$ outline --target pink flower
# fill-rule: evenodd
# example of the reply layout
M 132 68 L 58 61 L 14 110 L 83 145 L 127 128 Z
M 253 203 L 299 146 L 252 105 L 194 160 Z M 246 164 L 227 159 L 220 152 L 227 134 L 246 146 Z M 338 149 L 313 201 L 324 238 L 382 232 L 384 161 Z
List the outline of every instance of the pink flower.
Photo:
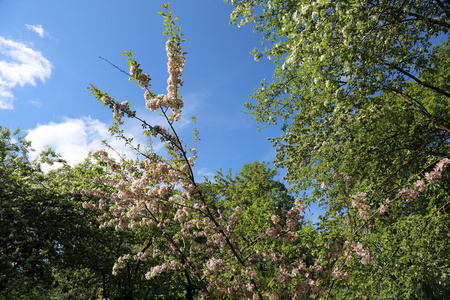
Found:
M 342 274 L 336 266 L 333 270 L 332 275 L 334 279 L 340 279 L 342 276 Z
M 319 265 L 315 265 L 314 268 L 316 273 L 318 273 L 322 271 L 323 270 L 323 266 Z
M 445 158 L 443 159 L 436 164 L 435 170 L 439 172 L 443 170 L 444 167 L 448 164 L 450 164 L 450 160 L 449 158 Z
M 137 65 L 134 65 L 130 66 L 129 72 L 131 76 L 135 76 L 137 71 L 138 67 Z
M 403 188 L 399 190 L 399 193 L 403 196 L 406 201 L 409 201 L 417 196 L 420 193 L 416 190 L 412 189 L 407 189 Z
M 222 260 L 221 259 L 211 258 L 206 264 L 206 266 L 208 270 L 213 271 L 220 270 L 224 265 Z
M 138 78 L 137 78 L 139 86 L 143 89 L 147 87 L 149 83 L 149 75 L 145 74 L 146 73 L 142 73 L 140 74 L 139 74 Z
M 421 192 L 421 191 L 425 190 L 426 186 L 425 182 L 422 180 L 416 180 L 418 181 L 414 182 L 414 187 L 417 191 Z
M 142 252 L 140 252 L 135 255 L 135 260 L 141 260 L 141 261 L 145 259 L 146 257 L 146 253 Z
M 383 204 L 382 203 L 378 209 L 381 215 L 382 214 L 383 214 L 389 210 L 388 206 Z
M 299 261 L 300 263 L 298 267 L 300 269 L 305 269 L 306 267 L 306 263 L 302 260 Z
M 156 111 L 165 101 L 166 96 L 162 94 L 159 95 L 154 98 L 150 98 L 149 100 L 149 94 L 147 93 L 148 94 L 144 94 L 144 96 L 147 100 L 146 101 L 146 107 L 152 111 Z
M 272 215 L 271 218 L 272 222 L 275 224 L 279 223 L 280 221 L 280 217 L 276 215 Z
M 168 193 L 169 189 L 167 185 L 164 184 L 160 186 L 159 189 L 159 194 L 162 198 L 163 197 Z
M 286 279 L 286 275 L 282 273 L 279 273 L 277 274 L 275 279 L 280 283 L 283 283 Z
M 373 258 L 369 255 L 366 255 L 361 258 L 361 263 L 365 265 L 370 263 L 372 259 Z
M 266 236 L 267 234 L 268 236 L 273 238 L 275 237 L 277 233 L 275 229 L 273 228 L 267 228 L 266 232 Z
M 163 265 L 154 266 L 156 267 L 151 268 L 150 272 L 147 272 L 145 276 L 146 279 L 149 280 L 157 276 L 161 273 L 165 271 L 166 271 L 167 267 L 165 264 L 161 264 Z
M 361 263 L 365 264 L 369 264 L 373 259 L 373 258 L 370 254 L 370 253 L 369 249 L 364 249 L 361 243 L 359 242 L 356 244 L 351 243 L 353 250 L 357 255 L 361 257 Z

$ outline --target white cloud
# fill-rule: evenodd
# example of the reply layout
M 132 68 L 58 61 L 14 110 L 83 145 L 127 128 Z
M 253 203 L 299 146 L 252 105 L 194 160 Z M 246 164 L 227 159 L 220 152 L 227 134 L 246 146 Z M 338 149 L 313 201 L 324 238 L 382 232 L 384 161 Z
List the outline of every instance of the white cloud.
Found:
M 28 104 L 29 103 L 35 107 L 37 108 L 41 108 L 42 106 L 42 104 L 40 100 L 39 99 L 37 100 L 28 100 Z
M 202 177 L 202 178 L 206 177 L 210 180 L 214 179 L 213 178 L 216 174 L 212 172 L 210 172 L 207 168 L 203 167 L 199 169 L 196 172 L 196 174 Z
M 46 125 L 37 124 L 36 128 L 32 129 L 27 132 L 27 140 L 31 141 L 33 149 L 36 149 L 35 156 L 49 146 L 58 153 L 61 153 L 63 158 L 71 165 L 82 162 L 87 156 L 90 151 L 104 149 L 105 147 L 101 141 L 107 139 L 111 146 L 120 153 L 127 155 L 127 157 L 132 157 L 132 152 L 124 146 L 122 141 L 112 139 L 108 131 L 108 126 L 100 121 L 89 117 L 83 117 L 79 119 L 66 118 L 63 122 L 59 123 L 50 122 Z M 111 155 L 117 157 L 116 155 Z
M 28 29 L 33 31 L 39 34 L 40 37 L 42 38 L 47 34 L 43 27 L 40 24 L 36 25 L 25 24 L 25 25 Z
M 27 84 L 35 86 L 36 84 L 36 78 L 43 82 L 51 75 L 52 64 L 38 51 L 32 49 L 24 44 L 10 40 L 8 40 L 0 36 L 0 109 L 13 109 L 13 104 L 14 96 L 11 90 L 18 85 L 23 86 Z
M 61 123 L 51 122 L 47 124 L 38 124 L 35 128 L 28 130 L 26 138 L 30 141 L 35 152 L 30 153 L 30 158 L 33 159 L 37 157 L 40 152 L 50 146 L 56 153 L 61 154 L 63 159 L 65 159 L 69 165 L 73 165 L 83 162 L 90 151 L 94 151 L 107 148 L 102 142 L 104 139 L 114 150 L 128 158 L 135 158 L 136 154 L 127 146 L 125 146 L 123 140 L 116 139 L 109 134 L 108 129 L 109 125 L 90 117 L 83 117 L 79 118 L 65 118 Z M 148 141 L 142 134 L 142 125 L 138 122 L 129 122 L 124 125 L 123 129 L 127 138 L 132 138 L 135 145 L 140 144 L 143 151 L 142 146 L 147 145 Z M 154 139 L 152 146 L 154 152 L 160 155 L 166 156 L 164 144 L 157 139 Z M 197 175 L 212 177 L 214 174 L 203 168 L 197 171 Z M 107 149 L 111 156 L 117 159 L 120 158 L 115 152 Z M 50 169 L 44 165 L 44 170 Z

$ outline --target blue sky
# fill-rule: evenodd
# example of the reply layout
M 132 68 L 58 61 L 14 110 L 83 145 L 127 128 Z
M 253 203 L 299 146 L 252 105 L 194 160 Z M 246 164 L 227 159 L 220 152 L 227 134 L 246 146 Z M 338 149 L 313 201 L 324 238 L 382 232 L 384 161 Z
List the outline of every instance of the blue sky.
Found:
M 157 12 L 165 1 L 60 1 L 54 0 L 28 1 L 2 0 L 0 7 L 0 125 L 13 129 L 20 127 L 27 132 L 37 151 L 49 144 L 73 163 L 81 160 L 91 148 L 101 148 L 99 141 L 107 135 L 105 131 L 111 120 L 111 113 L 97 102 L 86 88 L 91 82 L 120 101 L 129 100 L 134 108 L 149 121 L 158 119 L 156 114 L 145 110 L 143 92 L 137 85 L 127 81 L 127 77 L 99 58 L 103 57 L 127 70 L 126 59 L 122 54 L 125 50 L 133 49 L 133 53 L 145 72 L 151 74 L 154 93 L 165 93 L 167 75 L 162 18 Z M 250 54 L 251 49 L 259 45 L 260 36 L 253 33 L 251 27 L 239 28 L 228 24 L 232 6 L 219 0 L 175 0 L 170 2 L 170 8 L 180 18 L 178 22 L 186 40 L 183 47 L 187 53 L 185 70 L 183 77 L 185 83 L 181 93 L 185 102 L 184 119 L 189 122 L 190 115 L 197 115 L 201 141 L 198 145 L 197 171 L 199 175 L 213 173 L 220 168 L 238 171 L 243 164 L 258 160 L 272 161 L 275 152 L 265 138 L 277 134 L 276 130 L 256 131 L 256 124 L 244 111 L 243 104 L 262 78 L 270 78 L 274 67 L 270 61 L 255 62 Z M 187 122 L 179 122 L 179 127 L 185 140 L 190 140 L 192 128 L 184 126 Z M 139 136 L 138 124 L 129 124 L 127 128 L 132 135 Z M 121 143 L 113 143 L 119 148 Z
M 149 0 L 112 1 L 100 0 L 90 1 L 30 0 L 0 0 L 0 125 L 12 129 L 21 128 L 28 136 L 37 152 L 49 146 L 59 152 L 71 164 L 81 162 L 89 151 L 104 148 L 100 141 L 109 137 L 107 128 L 111 123 L 112 113 L 98 103 L 86 88 L 92 83 L 119 101 L 129 100 L 134 110 L 150 124 L 157 124 L 161 120 L 157 114 L 146 109 L 142 90 L 122 73 L 98 57 L 105 58 L 127 71 L 126 59 L 122 53 L 131 49 L 144 72 L 151 75 L 152 90 L 156 93 L 165 93 L 167 76 L 165 45 L 166 37 L 161 34 L 164 29 L 161 16 L 157 13 L 165 1 Z M 274 69 L 273 62 L 263 59 L 256 63 L 249 51 L 260 45 L 261 36 L 254 33 L 250 26 L 240 28 L 228 24 L 232 6 L 219 0 L 171 0 L 170 9 L 180 18 L 176 24 L 181 25 L 185 40 L 183 50 L 187 52 L 181 94 L 184 100 L 183 119 L 178 125 L 179 133 L 186 142 L 190 142 L 193 130 L 189 117 L 195 114 L 201 141 L 197 144 L 198 154 L 195 169 L 198 182 L 206 175 L 210 176 L 220 169 L 238 172 L 244 164 L 257 160 L 271 162 L 275 157 L 275 150 L 266 138 L 280 135 L 279 129 L 271 127 L 258 132 L 256 123 L 245 111 L 243 103 L 250 100 L 249 96 L 264 78 L 270 79 Z M 136 123 L 125 123 L 125 131 L 140 141 L 140 125 Z M 121 152 L 127 153 L 121 142 L 110 140 L 111 144 Z

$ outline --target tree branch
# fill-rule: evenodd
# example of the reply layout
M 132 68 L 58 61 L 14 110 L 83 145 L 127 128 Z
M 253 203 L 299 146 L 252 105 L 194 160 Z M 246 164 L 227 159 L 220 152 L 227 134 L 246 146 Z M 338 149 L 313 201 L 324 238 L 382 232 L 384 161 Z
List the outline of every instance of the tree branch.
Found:
M 438 120 L 431 115 L 421 103 L 410 96 L 405 94 L 400 91 L 396 90 L 392 88 L 388 88 L 388 91 L 389 90 L 404 100 L 409 104 L 413 106 L 416 111 L 418 111 L 428 119 L 436 124 L 436 127 L 440 129 L 444 130 L 450 133 L 450 127 L 447 126 L 443 124 Z
M 435 1 L 437 4 L 444 12 L 447 16 L 448 19 L 450 19 L 450 10 L 446 8 L 440 0 L 435 0 Z
M 383 64 L 405 75 L 415 81 L 419 84 L 432 90 L 449 98 L 450 98 L 450 93 L 446 92 L 446 91 L 439 88 L 431 85 L 421 80 L 410 73 L 392 64 L 384 62 L 386 63 Z
M 434 24 L 448 28 L 450 28 L 450 24 L 440 20 L 441 19 L 436 19 L 428 18 L 412 12 L 409 13 L 409 14 L 414 17 L 418 20 L 423 20 L 428 21 Z

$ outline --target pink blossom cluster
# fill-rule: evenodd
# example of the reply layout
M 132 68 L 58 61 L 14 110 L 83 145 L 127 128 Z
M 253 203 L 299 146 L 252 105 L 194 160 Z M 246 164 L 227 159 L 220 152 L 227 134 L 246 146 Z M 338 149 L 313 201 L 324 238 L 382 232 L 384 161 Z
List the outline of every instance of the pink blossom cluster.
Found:
M 364 264 L 368 264 L 373 261 L 374 258 L 371 256 L 370 251 L 367 247 L 365 250 L 360 242 L 358 242 L 355 244 L 352 242 L 350 242 L 350 246 L 353 252 L 361 258 L 361 263 Z
M 266 235 L 272 238 L 277 238 L 279 234 L 280 234 L 282 230 L 281 226 L 277 224 L 275 228 L 270 227 L 266 229 Z
M 409 201 L 417 197 L 419 193 L 425 190 L 427 186 L 424 180 L 419 179 L 414 182 L 411 188 L 403 188 L 399 190 L 399 194 L 402 196 L 405 201 Z M 446 158 L 442 158 L 436 165 L 434 169 L 430 172 L 426 172 L 424 176 L 426 180 L 431 183 L 437 180 L 442 180 L 442 172 L 446 166 L 446 165 L 450 163 L 450 159 Z
M 148 90 L 146 90 L 144 94 L 144 98 L 148 101 L 146 101 L 146 106 L 149 110 L 154 111 L 158 110 L 161 106 L 166 107 L 168 107 L 169 106 L 168 97 L 165 96 L 167 95 L 161 94 L 160 94 L 153 98 Z
M 117 275 L 117 271 L 120 269 L 121 269 L 125 268 L 127 263 L 130 259 L 130 255 L 128 254 L 126 254 L 126 255 L 119 257 L 116 263 L 114 264 L 112 273 L 113 275 Z
M 135 76 L 136 76 L 138 68 L 138 65 L 134 64 L 135 65 L 131 65 L 129 70 L 130 76 L 134 77 Z
M 409 188 L 403 188 L 398 190 L 399 195 L 406 201 L 410 201 L 418 196 L 422 192 L 427 189 L 427 182 L 421 179 L 417 179 Z M 360 217 L 367 221 L 368 221 L 370 217 L 371 209 L 367 202 L 367 193 L 358 193 L 352 196 L 352 207 L 357 207 Z M 446 165 L 450 164 L 450 159 L 444 158 L 439 161 L 436 165 L 434 169 L 430 172 L 425 173 L 424 177 L 430 184 L 434 181 L 442 179 L 442 172 L 446 166 Z M 389 205 L 393 202 L 388 199 L 383 199 L 383 201 L 378 208 L 378 212 L 381 214 L 384 214 L 389 211 Z M 347 224 L 349 225 L 349 220 L 347 220 Z
M 103 150 L 94 153 L 93 156 L 105 163 L 109 170 L 114 176 L 101 177 L 100 180 L 107 185 L 114 186 L 115 191 L 108 193 L 104 192 L 100 193 L 98 189 L 82 190 L 77 191 L 85 195 L 96 196 L 101 196 L 100 205 L 100 209 L 105 208 L 104 199 L 109 198 L 113 202 L 108 211 L 103 217 L 108 220 L 104 226 L 115 226 L 118 231 L 126 227 L 133 228 L 143 225 L 157 225 L 160 220 L 155 217 L 151 219 L 143 220 L 143 217 L 150 211 L 156 214 L 164 213 L 168 209 L 162 205 L 161 200 L 166 197 L 170 189 L 168 183 L 177 183 L 182 186 L 188 187 L 191 184 L 186 180 L 183 184 L 182 176 L 183 172 L 163 162 L 153 159 L 146 159 L 140 163 L 141 169 L 131 168 L 127 167 L 126 162 L 119 164 L 113 159 L 109 157 L 107 152 Z M 85 204 L 85 206 L 94 209 L 96 204 Z
M 179 120 L 181 116 L 181 109 L 184 105 L 178 92 L 183 83 L 180 77 L 183 71 L 185 62 L 182 52 L 181 46 L 173 39 L 169 39 L 166 43 L 166 50 L 168 59 L 167 68 L 169 75 L 167 82 L 167 95 L 162 94 L 155 96 L 148 90 L 145 92 L 144 97 L 146 101 L 146 107 L 154 112 L 161 107 L 172 109 L 172 113 L 168 120 L 170 121 Z
M 410 188 L 403 188 L 398 191 L 405 201 L 409 201 L 415 198 L 419 195 L 419 193 L 425 190 L 426 188 L 426 183 L 422 180 L 418 180 L 414 182 L 412 187 Z
M 282 293 L 285 288 L 294 287 L 294 291 L 291 295 L 296 299 L 304 299 L 309 296 L 314 299 L 324 292 L 324 288 L 317 284 L 319 278 L 320 278 L 326 274 L 322 274 L 324 267 L 319 264 L 313 265 L 308 267 L 305 262 L 301 259 L 287 266 L 282 265 L 284 258 L 280 258 L 279 272 L 275 274 L 275 279 L 280 287 L 277 290 L 279 294 Z
M 333 241 L 328 243 L 328 249 L 330 249 L 330 251 L 325 252 L 325 256 L 326 258 L 337 259 L 342 256 L 344 248 L 344 242 L 341 240 L 343 239 L 337 239 Z
M 167 267 L 165 264 L 161 264 L 163 265 L 157 265 L 159 266 L 152 267 L 150 271 L 146 273 L 145 277 L 148 281 L 149 280 L 157 276 L 161 273 L 165 271 L 166 271 Z
M 338 267 L 334 267 L 333 271 L 332 272 L 332 277 L 335 279 L 345 281 L 348 279 L 348 274 L 347 272 L 343 273 L 340 271 Z
M 164 272 L 169 271 L 175 271 L 181 265 L 178 263 L 179 262 L 174 260 L 167 263 L 163 263 L 163 264 L 152 267 L 149 272 L 146 273 L 145 277 L 148 281 L 149 280 L 155 277 Z
M 272 215 L 271 218 L 272 221 L 275 225 L 279 223 L 280 221 L 280 217 L 276 215 Z
M 135 117 L 136 113 L 137 112 L 130 110 L 130 106 L 128 101 L 124 101 L 120 103 L 116 101 L 107 94 L 105 93 L 101 93 L 99 92 L 97 96 L 98 96 L 99 101 L 101 102 L 110 108 L 113 112 L 113 117 L 121 126 L 124 122 L 121 120 L 125 115 L 129 118 Z M 92 87 L 92 89 L 97 89 L 93 87 Z
M 142 73 L 137 76 L 138 85 L 143 89 L 147 89 L 149 88 L 149 84 L 150 76 L 148 74 Z
M 222 260 L 223 259 L 212 258 L 207 261 L 206 266 L 207 269 L 204 271 L 208 273 L 206 270 L 211 271 L 209 272 L 219 271 L 223 269 L 224 268 L 224 264 Z M 204 274 L 207 275 L 206 273 Z
M 383 202 L 378 209 L 379 213 L 382 214 L 383 214 L 389 211 L 389 207 L 388 205 L 392 202 L 388 199 L 384 199 Z
M 265 234 L 259 234 L 259 247 L 264 247 L 260 250 L 256 249 L 252 254 L 248 255 L 246 262 L 246 267 L 221 259 L 215 258 L 208 261 L 208 264 L 204 272 L 209 283 L 208 288 L 213 294 L 219 296 L 228 294 L 239 295 L 243 299 L 252 299 L 254 296 L 257 299 L 279 299 L 281 295 L 286 295 L 286 291 L 294 287 L 295 288 L 291 295 L 295 295 L 300 299 L 304 299 L 305 295 L 313 295 L 316 297 L 325 291 L 322 286 L 317 286 L 317 279 L 332 273 L 324 272 L 324 266 L 318 263 L 308 267 L 304 260 L 300 259 L 299 261 L 287 265 L 285 264 L 286 256 L 282 247 L 265 246 L 272 245 L 274 241 L 282 241 L 285 243 L 293 242 L 293 240 L 283 238 L 285 233 L 288 232 L 287 225 L 281 227 L 279 216 L 273 214 L 270 219 L 273 226 L 268 227 Z M 277 283 L 276 287 L 272 290 L 267 291 L 262 294 L 252 294 L 248 295 L 248 292 L 252 292 L 260 290 L 261 286 L 260 279 L 260 261 L 276 265 L 277 272 L 273 274 L 273 280 Z M 233 282 L 226 280 L 222 275 L 225 270 L 228 274 L 233 274 Z M 305 208 L 298 203 L 297 207 L 290 211 L 298 213 Z M 213 273 L 212 270 L 222 270 L 223 272 L 219 272 Z
M 288 242 L 292 242 L 298 239 L 297 230 L 298 225 L 300 220 L 304 218 L 300 214 L 300 212 L 304 212 L 304 210 L 306 206 L 302 205 L 299 207 L 300 206 L 295 206 L 291 209 L 290 209 L 286 215 L 286 225 L 284 229 L 284 235 L 281 237 L 283 241 Z
M 134 256 L 134 260 L 138 260 L 143 261 L 145 260 L 147 256 L 147 252 L 139 252 Z
M 419 193 L 419 191 L 413 188 L 409 189 L 405 188 L 403 188 L 398 191 L 401 196 L 402 196 L 405 201 L 409 201 L 415 198 Z
M 348 189 L 355 180 L 351 176 L 344 172 L 338 173 L 334 171 L 331 172 L 331 173 L 334 180 L 337 181 L 338 179 L 342 179 L 346 185 L 346 186 Z
M 278 238 L 285 242 L 292 242 L 298 239 L 297 228 L 299 224 L 299 221 L 304 217 L 299 214 L 305 212 L 306 207 L 301 201 L 301 197 L 295 201 L 295 205 L 286 213 L 286 222 L 284 227 L 280 226 L 280 217 L 276 215 L 271 215 L 271 220 L 274 226 L 275 227 L 268 227 L 265 231 L 265 235 L 273 239 Z
M 428 181 L 432 182 L 435 180 L 440 180 L 442 179 L 442 175 L 441 174 L 444 168 L 447 164 L 450 164 L 450 159 L 448 158 L 443 158 L 437 163 L 434 170 L 428 173 L 425 173 L 425 177 Z
M 369 218 L 369 214 L 371 210 L 371 209 L 367 202 L 367 193 L 363 193 L 361 192 L 352 196 L 352 207 L 357 207 L 359 214 L 361 218 L 367 221 Z
M 173 40 L 169 39 L 166 43 L 166 50 L 168 59 L 167 68 L 169 75 L 167 82 L 168 86 L 167 87 L 168 97 L 174 100 L 179 98 L 178 91 L 179 87 L 183 85 L 182 81 L 179 77 L 182 73 L 184 68 L 185 62 L 182 52 L 181 46 Z M 182 102 L 180 102 L 179 105 L 182 105 Z

